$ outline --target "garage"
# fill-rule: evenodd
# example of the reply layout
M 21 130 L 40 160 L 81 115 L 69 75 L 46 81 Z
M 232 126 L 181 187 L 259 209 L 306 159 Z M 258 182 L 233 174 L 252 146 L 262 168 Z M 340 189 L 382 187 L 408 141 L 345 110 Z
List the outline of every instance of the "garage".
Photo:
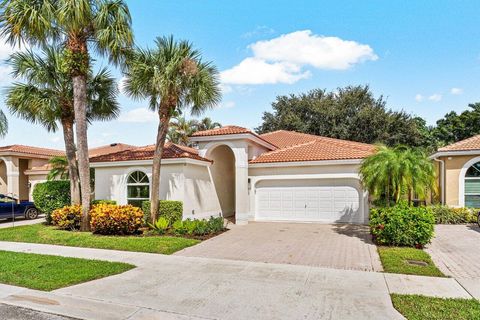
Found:
M 255 191 L 256 205 L 255 219 L 266 221 L 296 221 L 333 223 L 337 222 L 352 223 L 365 223 L 363 211 L 363 193 L 358 180 L 350 179 L 325 179 L 323 180 L 283 180 L 261 181 L 258 183 Z

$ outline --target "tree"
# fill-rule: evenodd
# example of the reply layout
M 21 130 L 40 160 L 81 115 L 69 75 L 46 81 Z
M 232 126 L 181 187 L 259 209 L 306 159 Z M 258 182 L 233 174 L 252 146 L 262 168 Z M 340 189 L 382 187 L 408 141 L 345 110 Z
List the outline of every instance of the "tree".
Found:
M 435 171 L 433 165 L 424 152 L 419 149 L 414 149 L 404 146 L 399 146 L 392 148 L 382 145 L 377 145 L 377 152 L 363 160 L 360 169 L 360 174 L 363 185 L 369 192 L 373 196 L 378 199 L 383 199 L 388 206 L 392 201 L 396 204 L 405 194 L 410 201 L 413 193 L 421 198 L 425 198 L 428 191 L 435 190 Z
M 201 131 L 214 129 L 216 128 L 220 128 L 223 126 L 218 122 L 213 122 L 211 118 L 207 117 L 204 118 L 197 122 L 196 129 L 197 131 Z
M 177 41 L 172 36 L 156 38 L 155 48 L 145 50 L 139 49 L 134 52 L 127 67 L 125 90 L 132 97 L 136 99 L 148 99 L 150 108 L 158 113 L 159 121 L 152 170 L 151 212 L 152 222 L 156 221 L 159 202 L 159 196 L 161 161 L 165 141 L 171 117 L 179 110 L 189 107 L 192 115 L 198 115 L 217 104 L 221 97 L 217 70 L 211 63 L 202 61 L 199 52 L 192 47 L 191 43 L 184 41 Z
M 51 165 L 51 168 L 47 176 L 47 180 L 52 181 L 50 180 L 55 180 L 58 178 L 61 180 L 69 180 L 70 175 L 69 174 L 70 166 L 68 165 L 68 161 L 66 157 L 61 156 L 57 156 L 52 158 L 47 162 Z M 71 179 L 70 184 L 74 183 Z M 72 199 L 72 203 L 76 203 L 73 201 Z M 77 204 L 80 202 L 76 202 Z
M 80 204 L 79 177 L 74 136 L 73 84 L 69 74 L 64 71 L 61 67 L 64 57 L 60 48 L 54 46 L 45 48 L 42 54 L 37 54 L 30 51 L 13 53 L 8 61 L 14 77 L 25 82 L 16 82 L 6 89 L 6 104 L 11 113 L 30 122 L 40 124 L 50 132 L 56 132 L 59 128 L 58 123 L 62 128 L 65 146 L 68 175 L 71 181 L 70 186 L 72 204 Z M 101 69 L 96 75 L 90 70 L 87 75 L 87 121 L 102 120 L 100 121 L 110 120 L 117 117 L 119 113 L 119 108 L 116 98 L 118 91 L 115 79 L 111 77 L 107 69 Z M 54 165 L 60 163 L 57 158 L 53 158 Z
M 90 186 L 86 112 L 87 106 L 87 75 L 90 69 L 91 58 L 89 49 L 93 48 L 99 54 L 108 57 L 111 62 L 118 64 L 123 61 L 129 48 L 133 43 L 133 36 L 131 28 L 131 17 L 127 6 L 123 0 L 40 0 L 36 1 L 14 0 L 3 0 L 0 4 L 0 35 L 5 37 L 11 43 L 15 45 L 20 42 L 26 42 L 32 45 L 46 45 L 51 41 L 64 45 L 66 58 L 63 66 L 73 79 L 73 95 L 77 140 L 77 153 L 82 199 L 82 214 L 81 231 L 89 230 Z
M 5 137 L 8 131 L 8 121 L 6 117 L 6 116 L 2 110 L 0 110 L 0 137 Z
M 375 98 L 368 86 L 351 86 L 343 88 L 339 88 L 336 92 L 328 92 L 319 88 L 300 95 L 279 96 L 272 105 L 274 112 L 263 112 L 263 123 L 256 130 L 259 134 L 279 130 L 291 130 L 300 132 L 368 143 L 383 143 L 391 146 L 399 144 L 405 144 L 411 146 L 424 146 L 424 123 L 402 111 L 394 111 L 386 109 L 386 102 L 382 96 Z
M 176 117 L 170 122 L 170 126 L 169 130 L 167 134 L 167 140 L 173 143 L 186 146 L 190 145 L 189 137 L 195 132 L 197 131 L 198 123 L 196 120 L 188 120 L 184 117 Z

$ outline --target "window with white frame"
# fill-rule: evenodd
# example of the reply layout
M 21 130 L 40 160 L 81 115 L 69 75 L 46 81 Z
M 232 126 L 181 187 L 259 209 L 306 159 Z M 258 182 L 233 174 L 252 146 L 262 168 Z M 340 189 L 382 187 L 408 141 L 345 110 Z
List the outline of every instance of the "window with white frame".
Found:
M 127 183 L 127 200 L 128 204 L 135 205 L 133 206 L 141 207 L 143 201 L 149 200 L 149 190 L 150 188 L 148 176 L 144 172 L 140 171 L 134 171 L 128 176 Z
M 464 186 L 465 184 L 465 207 L 480 208 L 480 162 L 477 162 L 468 169 L 465 175 Z

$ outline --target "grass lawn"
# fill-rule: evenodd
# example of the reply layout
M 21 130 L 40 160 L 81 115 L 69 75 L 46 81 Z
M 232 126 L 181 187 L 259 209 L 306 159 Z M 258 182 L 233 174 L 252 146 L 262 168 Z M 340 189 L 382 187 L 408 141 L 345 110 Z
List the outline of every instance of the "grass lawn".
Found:
M 1 263 L 0 274 L 0 283 L 2 283 L 40 290 L 48 291 L 104 277 L 124 272 L 134 268 L 132 264 L 82 259 L 56 256 L 14 252 L 6 251 L 0 251 L 0 259 Z
M 8 241 L 49 244 L 69 246 L 107 249 L 166 254 L 171 254 L 182 249 L 199 243 L 200 241 L 193 239 L 189 239 L 177 237 L 157 236 L 141 237 L 143 236 L 107 236 L 95 235 L 85 232 L 77 232 L 58 230 L 53 227 L 40 224 L 33 224 L 35 225 L 21 226 L 13 228 L 0 229 L 0 241 Z
M 450 319 L 461 320 L 480 319 L 480 302 L 474 299 L 448 299 L 429 297 L 418 295 L 406 295 L 392 294 L 391 296 L 394 307 L 409 320 L 439 320 Z
M 445 277 L 445 275 L 436 267 L 428 254 L 424 251 L 419 249 L 402 247 L 378 247 L 379 255 L 385 272 L 426 276 Z M 414 265 L 407 263 L 407 260 L 423 261 L 428 264 L 426 266 Z

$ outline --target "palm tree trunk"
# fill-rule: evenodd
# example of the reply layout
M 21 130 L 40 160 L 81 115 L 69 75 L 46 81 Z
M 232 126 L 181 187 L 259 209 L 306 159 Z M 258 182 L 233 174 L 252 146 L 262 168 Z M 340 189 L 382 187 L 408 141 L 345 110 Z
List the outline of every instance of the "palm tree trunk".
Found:
M 160 177 L 161 167 L 161 159 L 163 152 L 165 142 L 170 120 L 170 108 L 161 104 L 159 111 L 159 125 L 158 127 L 156 144 L 153 161 L 152 170 L 152 179 L 151 202 L 151 217 L 152 223 L 155 223 L 157 217 L 159 205 Z
M 90 208 L 91 195 L 90 184 L 90 173 L 88 151 L 87 132 L 86 109 L 87 94 L 86 93 L 86 79 L 85 75 L 80 74 L 73 76 L 74 111 L 76 124 L 77 144 L 78 147 L 77 154 L 81 192 L 82 218 L 80 227 L 81 231 L 90 231 L 90 216 L 89 212 Z
M 70 183 L 71 205 L 80 204 L 81 200 L 79 179 L 78 166 L 76 156 L 76 150 L 74 138 L 73 122 L 66 119 L 61 121 L 62 123 L 64 138 L 66 153 L 66 157 L 68 165 L 68 170 L 70 179 Z

